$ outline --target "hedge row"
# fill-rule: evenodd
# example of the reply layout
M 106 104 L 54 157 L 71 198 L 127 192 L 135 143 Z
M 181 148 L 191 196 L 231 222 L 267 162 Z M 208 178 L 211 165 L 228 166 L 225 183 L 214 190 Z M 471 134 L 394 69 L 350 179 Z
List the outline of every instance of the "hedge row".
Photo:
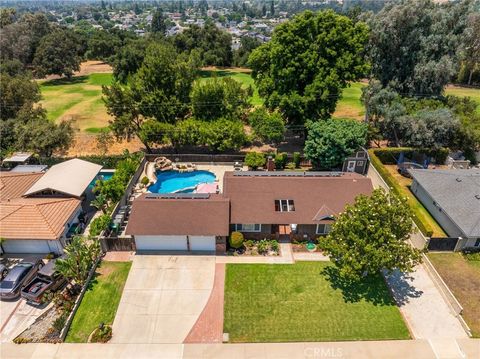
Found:
M 401 187 L 395 179 L 383 165 L 381 160 L 377 157 L 376 152 L 378 150 L 369 150 L 370 159 L 372 164 L 384 180 L 389 187 L 396 195 L 404 197 L 404 194 Z M 413 220 L 421 232 L 427 237 L 431 237 L 433 233 L 433 230 L 428 223 L 423 223 L 420 219 L 419 215 L 416 208 L 414 206 L 410 206 L 412 210 L 413 216 Z
M 84 160 L 101 165 L 106 169 L 115 169 L 120 161 L 121 161 L 132 155 L 131 154 L 125 153 L 120 155 L 107 155 L 103 156 L 99 155 L 81 156 L 75 157 L 39 157 L 39 163 L 45 165 L 51 166 L 74 158 L 78 158 Z
M 381 163 L 391 165 L 397 164 L 397 160 L 403 152 L 406 158 L 413 159 L 419 155 L 425 155 L 431 158 L 433 158 L 436 164 L 444 164 L 448 156 L 449 152 L 449 148 L 429 149 L 417 149 L 406 147 L 397 147 L 393 148 L 388 148 L 374 149 L 372 150 L 381 162 Z

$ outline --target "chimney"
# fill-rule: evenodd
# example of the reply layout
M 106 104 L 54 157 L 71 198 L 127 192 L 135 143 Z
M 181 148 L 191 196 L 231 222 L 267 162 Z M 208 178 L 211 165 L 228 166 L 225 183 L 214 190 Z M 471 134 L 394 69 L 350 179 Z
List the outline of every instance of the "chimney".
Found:
M 267 171 L 274 171 L 275 169 L 275 162 L 273 160 L 272 156 L 268 156 L 267 161 L 267 167 L 266 165 Z

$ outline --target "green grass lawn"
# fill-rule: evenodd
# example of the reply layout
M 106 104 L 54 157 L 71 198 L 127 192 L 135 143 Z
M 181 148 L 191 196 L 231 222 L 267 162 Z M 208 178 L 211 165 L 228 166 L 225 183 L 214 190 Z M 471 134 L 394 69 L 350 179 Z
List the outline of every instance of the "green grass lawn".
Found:
M 248 71 L 244 70 L 232 69 L 224 69 L 220 70 L 204 70 L 200 71 L 200 81 L 206 81 L 214 77 L 222 78 L 220 77 L 230 77 L 237 81 L 242 83 L 243 87 L 252 86 L 253 90 L 253 95 L 251 99 L 252 105 L 257 106 L 262 105 L 263 101 L 259 95 L 256 87 L 254 83 L 253 79 Z
M 480 113 L 480 89 L 469 88 L 463 87 L 458 87 L 454 86 L 456 87 L 447 87 L 445 90 L 445 94 L 450 95 L 454 95 L 460 97 L 470 97 L 477 102 L 477 113 Z
M 230 342 L 277 342 L 402 339 L 409 339 L 409 333 L 384 281 L 380 276 L 369 278 L 361 283 L 350 285 L 343 282 L 339 279 L 333 266 L 325 262 L 300 262 L 292 265 L 228 264 L 226 271 L 224 332 L 229 333 Z
M 42 106 L 47 109 L 47 117 L 51 120 L 55 121 L 66 120 L 73 120 L 78 128 L 82 131 L 88 131 L 92 128 L 101 128 L 107 126 L 109 118 L 102 100 L 102 85 L 109 85 L 112 80 L 112 74 L 108 73 L 95 73 L 87 76 L 72 77 L 70 80 L 66 79 L 44 81 L 40 83 L 40 89 L 43 98 L 41 102 Z
M 101 323 L 112 324 L 115 316 L 116 312 L 129 271 L 131 266 L 131 262 L 111 262 L 103 261 L 98 268 L 94 279 L 90 287 L 87 291 L 73 320 L 69 331 L 66 338 L 66 342 L 75 343 L 85 343 L 93 330 Z
M 480 260 L 468 260 L 460 253 L 453 253 L 428 253 L 428 256 L 437 271 L 453 293 L 464 309 L 462 315 L 472 331 L 474 337 L 480 338 Z
M 338 102 L 333 117 L 340 118 L 346 118 L 363 119 L 365 111 L 364 107 L 360 99 L 362 92 L 362 88 L 366 86 L 365 84 L 358 82 L 354 83 L 351 83 L 350 87 L 344 88 L 341 99 Z

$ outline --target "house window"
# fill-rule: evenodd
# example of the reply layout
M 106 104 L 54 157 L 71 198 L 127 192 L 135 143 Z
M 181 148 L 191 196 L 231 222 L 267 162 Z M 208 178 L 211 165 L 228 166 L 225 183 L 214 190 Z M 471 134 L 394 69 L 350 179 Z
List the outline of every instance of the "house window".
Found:
M 331 230 L 331 225 L 329 224 L 317 224 L 316 230 L 316 234 L 328 234 Z
M 292 200 L 275 200 L 275 211 L 278 212 L 291 212 L 295 211 L 294 201 Z
M 245 232 L 260 232 L 261 230 L 261 224 L 235 224 L 235 229 L 236 231 Z
M 480 245 L 480 238 L 477 238 L 475 244 L 474 245 L 475 247 L 479 247 Z

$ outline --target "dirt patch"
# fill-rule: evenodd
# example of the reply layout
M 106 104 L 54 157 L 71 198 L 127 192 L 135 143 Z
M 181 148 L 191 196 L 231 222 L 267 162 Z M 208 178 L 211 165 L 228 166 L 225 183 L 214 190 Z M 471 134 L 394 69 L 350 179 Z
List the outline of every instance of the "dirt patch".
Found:
M 67 152 L 67 156 L 73 157 L 78 156 L 98 155 L 103 153 L 97 148 L 97 135 L 93 134 L 83 133 L 77 133 L 75 137 L 75 141 Z M 115 142 L 110 146 L 106 154 L 108 155 L 121 154 L 126 149 L 130 152 L 136 152 L 141 150 L 144 148 L 141 142 L 136 138 L 135 138 L 130 141 L 122 140 L 124 141 Z
M 108 64 L 102 61 L 95 61 L 86 61 L 81 63 L 79 71 L 75 72 L 73 76 L 81 76 L 88 75 L 94 73 L 112 73 L 113 71 L 112 67 Z M 61 76 L 55 75 L 50 75 L 43 79 L 46 80 L 50 80 L 62 78 Z

